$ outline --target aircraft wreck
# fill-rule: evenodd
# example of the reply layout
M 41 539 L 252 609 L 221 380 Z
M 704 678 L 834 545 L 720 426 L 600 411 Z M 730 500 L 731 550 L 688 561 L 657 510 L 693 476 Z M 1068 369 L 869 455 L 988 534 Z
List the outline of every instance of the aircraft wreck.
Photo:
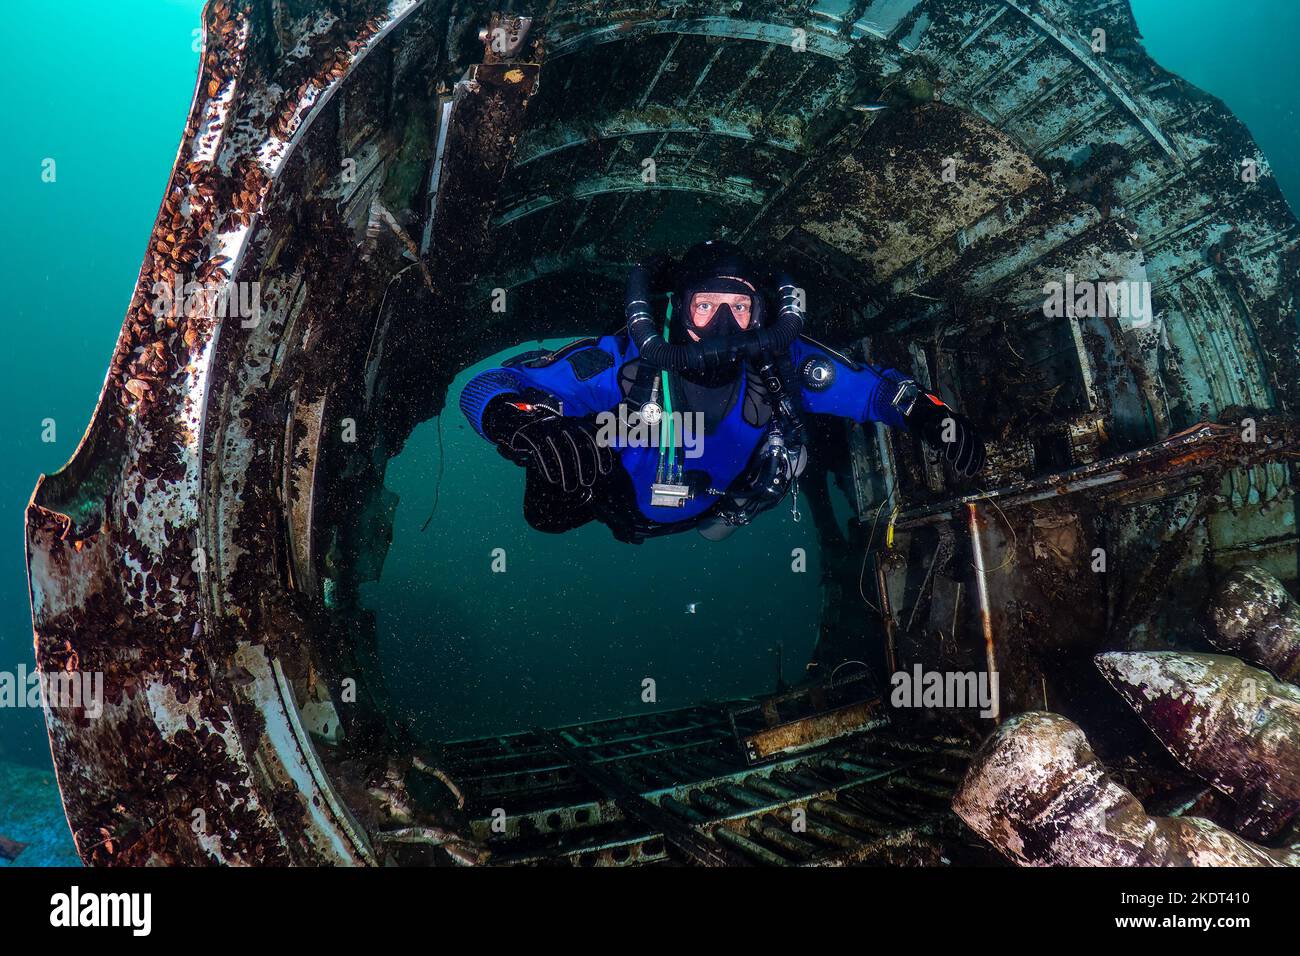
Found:
M 1297 224 L 1254 141 L 1223 104 L 1162 69 L 1145 53 L 1124 0 L 682 0 L 481 5 L 455 0 L 212 0 L 204 10 L 201 68 L 188 121 L 94 417 L 72 461 L 35 488 L 26 524 L 36 656 L 42 670 L 103 672 L 104 716 L 50 706 L 46 718 L 60 787 L 80 854 L 88 864 L 983 864 L 1295 864 L 1290 825 L 1300 802 L 1296 501 Z M 876 427 L 821 425 L 817 470 L 804 479 L 826 571 L 819 641 L 803 682 L 768 696 L 440 745 L 414 739 L 389 715 L 360 584 L 378 577 L 392 532 L 383 471 L 416 425 L 441 411 L 455 373 L 520 339 L 586 334 L 574 301 L 597 299 L 617 318 L 626 267 L 648 248 L 677 251 L 713 235 L 789 260 L 808 290 L 810 329 L 837 347 L 938 383 L 993 434 L 981 493 L 957 492 L 922 447 Z M 998 675 L 993 710 L 891 707 L 890 676 L 919 666 L 926 672 Z M 832 514 L 832 485 L 854 505 L 847 533 Z M 1045 292 L 1059 286 L 1062 309 L 1044 311 Z

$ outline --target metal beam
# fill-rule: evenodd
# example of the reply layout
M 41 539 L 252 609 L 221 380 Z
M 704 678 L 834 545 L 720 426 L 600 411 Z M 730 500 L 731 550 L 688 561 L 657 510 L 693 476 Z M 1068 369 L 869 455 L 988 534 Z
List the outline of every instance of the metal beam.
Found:
M 705 111 L 698 112 L 668 107 L 654 106 L 643 109 L 618 111 L 583 122 L 566 121 L 542 127 L 530 133 L 518 149 L 514 165 L 518 167 L 553 156 L 565 150 L 603 140 L 651 134 L 674 135 L 719 136 L 760 143 L 784 151 L 797 152 L 805 146 L 802 121 L 795 115 L 784 115 L 758 125 L 741 119 L 733 119 Z
M 665 841 L 671 844 L 697 864 L 707 866 L 729 866 L 736 862 L 732 856 L 720 846 L 644 798 L 607 770 L 597 767 L 583 754 L 552 732 L 539 729 L 538 734 L 545 738 L 553 751 L 573 767 L 576 772 L 615 802 L 626 817 L 663 834 Z
M 805 30 L 806 51 L 835 59 L 847 58 L 855 46 L 853 42 L 815 28 L 790 24 L 738 20 L 725 17 L 707 17 L 681 20 L 665 19 L 621 22 L 554 38 L 546 51 L 549 60 L 587 50 L 601 44 L 642 38 L 655 35 L 676 34 L 760 42 L 790 47 L 796 35 L 794 30 Z
M 1300 426 L 1290 419 L 1271 417 L 1259 419 L 1257 442 L 1243 442 L 1237 425 L 1203 423 L 1149 446 L 1071 469 L 1007 486 L 912 509 L 901 514 L 895 522 L 896 532 L 950 518 L 965 504 L 996 498 L 1004 509 L 1045 499 L 1060 500 L 1063 496 L 1096 491 L 1099 497 L 1221 469 L 1247 467 L 1300 454 Z
M 585 200 L 609 193 L 655 192 L 661 190 L 692 192 L 711 195 L 732 202 L 760 204 L 766 194 L 746 179 L 738 177 L 718 179 L 697 175 L 660 172 L 653 184 L 644 183 L 638 174 L 599 176 L 576 183 L 563 193 L 545 193 L 524 199 L 508 209 L 493 222 L 493 228 L 498 229 L 562 202 Z
M 1002 0 L 1006 5 L 1019 13 L 1052 39 L 1073 58 L 1090 71 L 1106 90 L 1118 100 L 1172 162 L 1181 167 L 1184 161 L 1150 116 L 1143 110 L 1098 58 L 1085 51 L 1078 41 L 1055 24 L 1017 0 Z

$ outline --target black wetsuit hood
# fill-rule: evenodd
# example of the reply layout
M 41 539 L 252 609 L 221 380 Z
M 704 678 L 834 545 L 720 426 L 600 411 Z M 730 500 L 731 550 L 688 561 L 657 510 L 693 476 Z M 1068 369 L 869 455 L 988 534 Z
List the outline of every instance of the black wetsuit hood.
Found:
M 674 310 L 667 343 L 663 339 L 650 302 L 653 293 L 651 271 L 639 263 L 629 274 L 626 298 L 627 332 L 644 359 L 657 367 L 719 384 L 736 378 L 745 359 L 788 349 L 803 326 L 802 297 L 790 279 L 780 272 L 774 276 L 779 306 L 774 310 L 757 268 L 735 245 L 712 239 L 691 248 L 674 269 L 670 288 Z M 751 319 L 748 329 L 742 329 L 726 306 L 705 329 L 694 329 L 688 312 L 692 297 L 699 292 L 737 293 L 751 296 Z M 686 332 L 689 327 L 702 339 L 696 343 Z
M 673 315 L 669 331 L 669 344 L 695 345 L 692 331 L 702 344 L 719 342 L 730 337 L 751 334 L 761 328 L 766 311 L 764 297 L 751 262 L 734 245 L 716 240 L 695 245 L 686 253 L 677 269 L 672 293 Z M 728 305 L 722 304 L 712 321 L 702 329 L 691 322 L 691 309 L 694 295 L 707 292 L 745 295 L 750 297 L 751 311 L 749 327 L 742 327 Z M 707 368 L 680 370 L 683 377 L 696 384 L 714 387 L 734 381 L 742 371 L 742 359 L 738 353 L 722 357 L 717 364 Z

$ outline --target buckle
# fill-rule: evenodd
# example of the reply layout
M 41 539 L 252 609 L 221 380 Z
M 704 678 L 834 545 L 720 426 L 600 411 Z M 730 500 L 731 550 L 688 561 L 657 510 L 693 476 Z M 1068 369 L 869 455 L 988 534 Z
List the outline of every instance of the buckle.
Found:
M 683 484 L 663 483 L 652 483 L 651 488 L 651 498 L 650 505 L 658 507 L 683 507 L 690 496 L 690 490 L 688 486 Z
M 912 410 L 921 391 L 917 383 L 911 379 L 901 382 L 895 395 L 891 401 L 891 405 L 899 410 L 905 418 L 909 417 Z

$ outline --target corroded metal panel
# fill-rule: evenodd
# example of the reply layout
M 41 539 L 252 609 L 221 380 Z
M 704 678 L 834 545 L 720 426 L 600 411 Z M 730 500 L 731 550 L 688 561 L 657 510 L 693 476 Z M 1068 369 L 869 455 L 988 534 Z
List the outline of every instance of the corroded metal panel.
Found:
M 747 756 L 752 762 L 824 745 L 828 741 L 849 735 L 861 733 L 882 725 L 887 721 L 880 717 L 881 706 L 879 701 L 870 701 L 851 705 L 814 716 L 764 729 L 744 739 Z
M 190 863 L 361 862 L 369 853 L 362 838 L 349 839 L 330 810 L 308 746 L 290 730 L 293 700 L 285 701 L 265 659 L 270 630 L 250 627 L 249 611 L 229 588 L 240 549 L 237 513 L 250 493 L 274 494 L 273 486 L 258 489 L 252 436 L 236 427 L 221 439 L 226 468 L 214 472 L 203 451 L 215 418 L 209 405 L 217 356 L 261 325 L 261 307 L 274 314 L 282 290 L 272 285 L 256 303 L 236 283 L 264 203 L 303 133 L 347 76 L 415 7 L 414 3 L 374 4 L 373 16 L 345 24 L 327 13 L 286 24 L 298 47 L 272 77 L 249 68 L 256 51 L 269 54 L 276 41 L 250 11 L 219 0 L 204 9 L 202 65 L 185 133 L 99 404 L 84 440 L 68 467 L 38 484 L 28 511 L 28 554 L 38 662 L 44 672 L 74 669 L 104 673 L 106 708 L 97 720 L 51 708 L 47 722 L 66 809 L 83 859 L 96 863 Z M 269 351 L 236 371 L 249 386 L 265 368 Z

